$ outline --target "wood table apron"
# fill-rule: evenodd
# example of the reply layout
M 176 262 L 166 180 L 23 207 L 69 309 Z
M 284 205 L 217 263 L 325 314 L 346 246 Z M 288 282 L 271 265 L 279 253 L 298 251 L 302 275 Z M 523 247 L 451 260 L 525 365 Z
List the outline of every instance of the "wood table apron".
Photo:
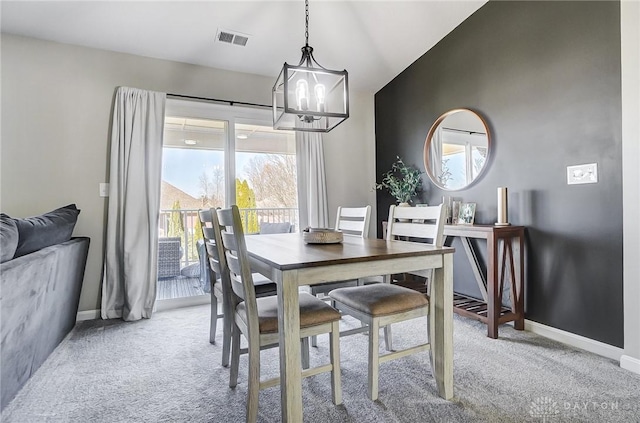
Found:
M 454 312 L 461 315 L 479 320 L 487 324 L 488 336 L 494 339 L 498 337 L 498 325 L 514 320 L 514 327 L 519 330 L 524 330 L 524 248 L 525 226 L 461 225 L 445 225 L 444 235 L 460 237 L 482 296 L 484 300 L 479 300 L 459 294 L 454 294 Z M 482 271 L 477 256 L 470 242 L 470 238 L 487 239 L 487 278 Z M 510 307 L 503 306 L 502 301 L 504 286 L 507 277 L 510 283 Z
M 399 241 L 389 241 L 346 236 L 342 244 L 305 245 L 300 233 L 290 234 L 258 235 L 246 237 L 246 242 L 253 269 L 276 282 L 278 289 L 278 314 L 280 333 L 280 366 L 282 421 L 292 423 L 302 422 L 301 365 L 298 286 L 404 272 L 428 274 L 429 269 L 434 269 L 434 281 L 431 290 L 429 329 L 432 354 L 432 369 L 439 395 L 447 400 L 453 398 L 453 255 L 454 249 L 449 247 L 440 248 L 418 243 Z

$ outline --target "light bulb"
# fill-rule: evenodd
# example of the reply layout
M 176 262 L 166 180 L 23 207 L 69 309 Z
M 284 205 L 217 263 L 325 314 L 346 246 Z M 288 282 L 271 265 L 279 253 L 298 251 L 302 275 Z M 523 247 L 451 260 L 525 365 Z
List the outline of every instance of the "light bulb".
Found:
M 296 92 L 295 90 L 297 106 L 299 110 L 308 110 L 308 100 L 309 94 L 308 85 L 307 80 L 301 79 L 296 82 Z
M 321 112 L 324 112 L 325 106 L 325 86 L 322 84 L 316 84 L 314 88 L 317 104 L 317 110 Z

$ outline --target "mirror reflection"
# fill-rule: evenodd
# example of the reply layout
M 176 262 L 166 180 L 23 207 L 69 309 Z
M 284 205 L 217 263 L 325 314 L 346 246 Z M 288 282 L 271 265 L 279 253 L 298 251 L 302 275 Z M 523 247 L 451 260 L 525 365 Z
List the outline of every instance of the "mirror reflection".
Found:
M 490 151 L 490 136 L 486 122 L 478 113 L 468 109 L 454 109 L 440 116 L 432 126 L 425 141 L 424 154 L 424 162 L 427 173 L 434 184 L 445 190 L 458 190 L 468 187 L 480 176 L 487 164 Z

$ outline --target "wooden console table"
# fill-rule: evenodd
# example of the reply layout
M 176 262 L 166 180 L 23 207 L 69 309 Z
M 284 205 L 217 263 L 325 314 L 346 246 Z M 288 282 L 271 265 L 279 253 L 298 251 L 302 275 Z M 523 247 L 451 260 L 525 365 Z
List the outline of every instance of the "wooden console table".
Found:
M 498 325 L 512 321 L 516 330 L 524 330 L 524 244 L 525 230 L 524 226 L 462 225 L 445 225 L 444 236 L 460 237 L 483 299 L 481 300 L 454 293 L 454 312 L 460 315 L 480 320 L 488 325 L 488 336 L 494 339 L 498 337 Z M 487 273 L 486 278 L 482 271 L 476 254 L 471 243 L 471 238 L 487 240 Z M 510 284 L 510 307 L 502 306 L 502 299 L 506 278 Z

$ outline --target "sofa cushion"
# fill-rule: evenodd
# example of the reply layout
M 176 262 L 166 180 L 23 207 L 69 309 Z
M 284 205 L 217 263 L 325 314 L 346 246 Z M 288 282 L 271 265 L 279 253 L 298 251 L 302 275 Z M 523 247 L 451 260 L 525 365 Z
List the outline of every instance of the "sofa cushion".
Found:
M 198 278 L 200 277 L 200 263 L 194 263 L 185 267 L 180 270 L 180 274 L 185 277 Z
M 49 246 L 65 242 L 70 239 L 80 211 L 74 203 L 41 215 L 22 219 L 14 218 L 18 231 L 19 237 L 17 249 L 15 253 L 15 257 L 19 257 L 33 252 Z
M 14 219 L 3 213 L 0 213 L 0 263 L 3 263 L 13 258 L 17 249 L 19 238 L 17 226 Z

